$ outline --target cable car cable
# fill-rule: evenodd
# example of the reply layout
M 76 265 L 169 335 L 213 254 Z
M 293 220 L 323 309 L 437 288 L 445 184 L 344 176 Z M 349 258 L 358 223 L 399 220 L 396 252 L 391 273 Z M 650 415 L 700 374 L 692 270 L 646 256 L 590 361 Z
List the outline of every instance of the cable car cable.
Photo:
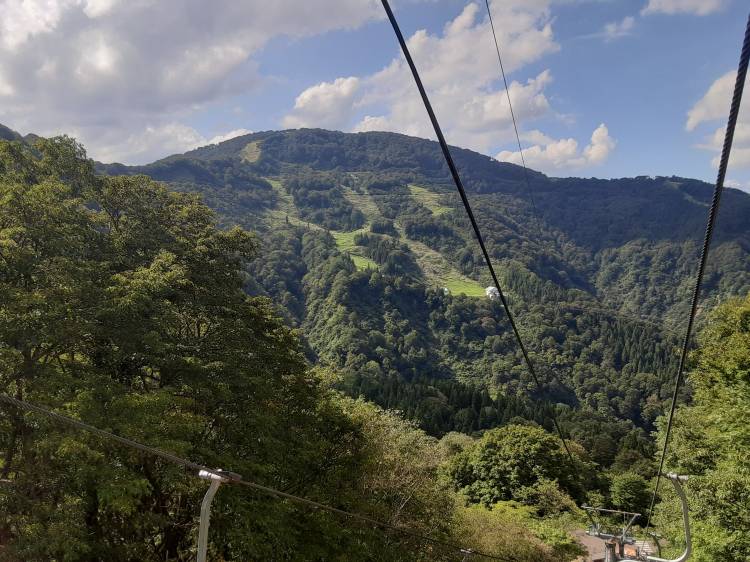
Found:
M 500 70 L 505 90 L 520 157 L 524 174 L 524 179 L 529 197 L 532 214 L 537 225 L 537 230 L 539 241 L 543 238 L 542 234 L 540 214 L 536 206 L 534 193 L 529 176 L 516 119 L 512 104 L 507 80 L 498 40 L 490 7 L 489 0 L 484 0 L 493 38 Z M 645 324 L 651 324 L 663 330 L 672 331 L 669 327 L 662 326 L 657 323 L 642 317 L 627 314 L 613 309 L 609 311 L 610 315 L 641 322 Z M 600 306 L 602 310 L 607 310 L 597 295 L 592 295 Z M 561 303 L 567 304 L 566 300 Z
M 691 307 L 677 370 L 663 447 L 660 462 L 652 495 L 646 527 L 650 525 L 654 506 L 667 453 L 679 389 L 683 380 L 683 374 L 689 348 L 691 334 L 697 310 L 706 264 L 724 185 L 727 168 L 740 107 L 750 58 L 750 15 L 746 27 L 734 88 L 717 177 L 712 200 L 709 210 L 706 228 L 692 298 Z
M 528 170 L 526 165 L 523 151 L 514 111 L 512 106 L 508 84 L 501 55 L 499 44 L 497 37 L 489 3 L 489 0 L 485 0 L 485 4 L 492 33 L 503 82 L 505 87 L 506 95 L 509 105 L 510 113 L 524 173 L 524 177 L 528 192 L 533 214 L 536 220 L 539 231 L 539 238 L 541 241 L 541 228 L 540 221 L 535 202 L 534 194 L 531 185 L 528 174 Z
M 84 422 L 0 392 L 0 401 L 17 408 L 45 416 L 59 423 L 94 434 L 100 437 L 114 441 L 120 444 L 166 460 L 198 472 L 202 471 L 220 477 L 229 483 L 247 487 L 267 494 L 361 521 L 385 529 L 463 553 L 469 552 L 480 557 L 508 562 L 515 562 L 519 559 L 488 554 L 466 548 L 456 544 L 393 525 L 358 513 L 348 511 L 299 496 L 291 494 L 247 480 L 243 480 L 239 475 L 226 471 L 213 469 L 164 451 L 112 433 Z
M 544 390 L 533 363 L 525 346 L 500 284 L 482 235 L 472 209 L 458 171 L 451 154 L 418 72 L 400 28 L 387 0 L 381 0 L 383 6 L 408 64 L 431 122 L 450 172 L 460 196 L 489 270 L 494 284 L 529 372 L 537 387 L 540 392 Z M 577 473 L 577 466 L 553 409 L 550 416 L 569 460 L 573 470 Z

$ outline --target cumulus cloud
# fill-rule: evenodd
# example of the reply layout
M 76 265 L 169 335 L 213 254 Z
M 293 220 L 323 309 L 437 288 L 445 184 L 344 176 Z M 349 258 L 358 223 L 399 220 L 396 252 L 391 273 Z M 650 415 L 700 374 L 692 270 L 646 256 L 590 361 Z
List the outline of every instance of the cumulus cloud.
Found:
M 631 34 L 633 28 L 635 23 L 635 18 L 632 16 L 627 16 L 620 21 L 608 23 L 603 28 L 602 35 L 606 41 L 611 41 Z
M 254 131 L 247 129 L 243 128 L 239 128 L 214 136 L 208 140 L 207 144 L 218 144 L 236 137 L 246 135 L 251 133 Z
M 488 20 L 477 3 L 469 3 L 456 18 L 448 22 L 440 34 L 419 30 L 407 38 L 408 45 L 446 133 L 452 143 L 483 151 L 503 140 L 511 138 L 511 117 L 505 90 L 498 86 L 499 71 Z M 312 86 L 299 95 L 294 108 L 283 121 L 284 125 L 327 126 L 356 131 L 387 130 L 433 139 L 433 132 L 405 61 L 400 55 L 379 71 L 369 76 L 344 78 Z M 553 36 L 549 0 L 504 0 L 491 3 L 493 15 L 504 23 L 497 31 L 507 73 L 511 73 L 560 49 Z M 552 110 L 544 89 L 552 82 L 552 74 L 546 70 L 524 82 L 512 81 L 509 88 L 516 116 L 524 122 L 543 116 Z
M 605 162 L 611 152 L 615 148 L 616 142 L 610 135 L 605 124 L 600 124 L 592 134 L 590 143 L 581 150 L 577 141 L 572 138 L 556 140 L 536 131 L 524 138 L 533 139 L 539 143 L 524 149 L 523 154 L 526 163 L 530 168 L 550 173 L 579 169 L 597 165 Z M 522 160 L 520 152 L 502 151 L 496 156 L 497 160 L 521 164 Z
M 688 118 L 686 124 L 686 129 L 691 132 L 701 123 L 714 120 L 722 117 L 726 118 L 736 78 L 736 71 L 730 71 L 712 83 L 705 95 L 688 111 Z
M 382 8 L 377 0 L 317 0 L 313 2 L 277 2 L 216 0 L 210 3 L 193 0 L 0 0 L 0 121 L 17 129 L 44 134 L 75 129 L 96 158 L 106 153 L 123 159 L 129 155 L 115 152 L 114 145 L 126 146 L 124 141 L 103 147 L 105 141 L 153 134 L 148 131 L 164 131 L 200 106 L 256 86 L 262 80 L 253 56 L 275 36 L 305 37 L 336 29 L 353 29 L 368 21 L 382 18 Z
M 727 179 L 724 186 L 737 189 L 750 193 L 750 182 L 742 182 L 732 179 Z
M 697 143 L 697 147 L 713 153 L 711 163 L 714 168 L 718 168 L 725 132 L 725 122 L 728 116 L 736 75 L 735 70 L 725 74 L 713 82 L 704 95 L 688 112 L 685 126 L 687 131 L 691 132 L 703 126 L 713 126 L 713 132 L 704 137 L 703 142 Z M 734 136 L 732 150 L 729 163 L 730 169 L 743 168 L 750 168 L 750 114 L 745 107 L 741 107 Z M 717 128 L 716 123 L 723 123 Z M 747 92 L 748 86 L 747 81 L 745 87 Z
M 484 151 L 498 136 L 505 137 L 511 134 L 512 119 L 505 89 L 492 92 L 463 95 L 460 87 L 454 87 L 432 96 L 434 105 L 441 108 L 441 122 L 450 135 L 451 142 Z M 420 98 L 405 90 L 401 98 L 390 100 L 388 115 L 366 116 L 354 127 L 354 131 L 385 130 L 432 138 L 433 132 Z M 546 70 L 525 83 L 511 82 L 509 89 L 515 114 L 519 119 L 530 120 L 548 113 L 551 106 L 543 90 L 552 80 L 551 73 Z
M 114 131 L 103 131 L 100 138 L 103 142 L 96 155 L 101 161 L 109 162 L 120 161 L 122 155 L 126 155 L 131 162 L 150 162 L 170 154 L 181 153 L 203 146 L 219 143 L 241 135 L 253 132 L 243 128 L 233 130 L 207 138 L 191 127 L 178 122 L 168 122 L 157 125 L 147 125 L 143 129 L 124 136 Z M 73 130 L 75 136 L 79 136 L 79 131 Z
M 640 12 L 644 15 L 657 14 L 667 14 L 671 15 L 678 14 L 692 14 L 702 16 L 717 12 L 727 5 L 727 0 L 649 0 L 647 6 Z
M 322 82 L 303 91 L 295 100 L 294 111 L 283 118 L 283 125 L 288 128 L 313 127 L 320 127 L 332 129 L 341 129 L 346 127 L 353 112 L 353 105 L 359 90 L 360 80 L 356 76 L 346 78 L 339 78 L 332 82 Z

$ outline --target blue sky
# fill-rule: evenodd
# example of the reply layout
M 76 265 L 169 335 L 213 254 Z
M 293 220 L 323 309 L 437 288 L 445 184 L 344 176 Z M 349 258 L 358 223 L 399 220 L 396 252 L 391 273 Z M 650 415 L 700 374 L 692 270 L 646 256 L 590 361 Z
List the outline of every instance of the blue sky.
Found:
M 128 2 L 117 0 L 0 0 L 6 15 L 0 25 L 0 122 L 21 131 L 48 134 L 66 132 L 78 136 L 96 159 L 141 163 L 247 131 L 313 126 L 346 130 L 391 130 L 428 137 L 432 134 L 390 27 L 376 0 L 317 0 L 277 3 L 183 0 Z M 528 164 L 552 175 L 612 177 L 640 175 L 679 175 L 713 181 L 719 145 L 749 6 L 740 0 L 497 0 L 491 2 Z M 449 141 L 508 161 L 519 161 L 483 0 L 394 0 L 393 7 L 412 48 Z M 736 151 L 728 176 L 733 186 L 750 188 L 750 111 L 742 111 Z

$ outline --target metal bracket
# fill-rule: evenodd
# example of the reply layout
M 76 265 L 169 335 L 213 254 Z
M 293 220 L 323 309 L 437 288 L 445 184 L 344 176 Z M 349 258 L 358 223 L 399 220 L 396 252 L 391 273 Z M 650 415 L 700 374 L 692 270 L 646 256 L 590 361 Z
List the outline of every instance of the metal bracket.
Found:
M 686 547 L 684 552 L 678 557 L 674 559 L 666 559 L 650 556 L 646 557 L 649 562 L 683 562 L 689 559 L 692 551 L 690 526 L 689 519 L 689 510 L 686 496 L 681 483 L 687 481 L 688 477 L 678 475 L 674 473 L 669 473 L 665 475 L 672 483 L 681 502 L 685 537 Z
M 685 550 L 679 557 L 672 559 L 665 559 L 660 557 L 650 556 L 645 557 L 648 562 L 684 562 L 689 559 L 692 551 L 690 526 L 689 521 L 689 512 L 687 500 L 681 483 L 687 481 L 688 477 L 673 473 L 669 473 L 664 476 L 671 481 L 681 502 L 684 529 L 686 546 Z M 619 562 L 640 562 L 635 560 L 624 559 Z
M 206 562 L 208 539 L 208 533 L 211 503 L 220 485 L 225 482 L 242 479 L 239 475 L 229 472 L 225 472 L 218 469 L 212 473 L 201 469 L 198 476 L 203 479 L 210 481 L 210 485 L 205 495 L 201 505 L 199 528 L 197 551 L 197 562 Z

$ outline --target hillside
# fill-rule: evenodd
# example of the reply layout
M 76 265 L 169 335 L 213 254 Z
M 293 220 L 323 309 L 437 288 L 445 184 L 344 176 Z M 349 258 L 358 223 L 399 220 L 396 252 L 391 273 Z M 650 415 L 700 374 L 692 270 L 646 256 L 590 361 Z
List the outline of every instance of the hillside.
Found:
M 559 562 L 572 559 L 582 551 L 568 533 L 580 515 L 574 503 L 605 482 L 577 479 L 595 468 L 579 445 L 571 464 L 561 468 L 562 450 L 555 436 L 519 417 L 487 438 L 508 445 L 511 458 L 497 458 L 495 473 L 504 479 L 520 471 L 529 476 L 508 487 L 487 481 L 471 460 L 471 451 L 485 447 L 485 442 L 455 432 L 438 441 L 398 414 L 336 391 L 330 374 L 307 363 L 298 331 L 285 326 L 269 299 L 244 292 L 244 266 L 265 255 L 252 234 L 239 228 L 219 229 L 215 213 L 190 194 L 176 192 L 145 176 L 97 176 L 82 147 L 69 138 L 57 137 L 33 142 L 0 141 L 0 378 L 3 388 L 0 410 L 0 506 L 0 560 L 195 561 L 199 522 L 207 522 L 206 482 L 197 472 L 223 465 L 242 477 L 225 482 L 212 503 L 207 560 L 342 560 L 450 562 L 470 551 L 522 562 Z M 493 505 L 464 500 L 463 481 L 475 489 L 491 488 Z M 532 416 L 512 400 L 502 410 Z M 538 499 L 553 492 L 555 502 Z
M 147 174 L 180 190 L 198 193 L 218 212 L 224 225 L 237 224 L 259 233 L 265 256 L 250 267 L 249 292 L 271 296 L 293 325 L 302 327 L 313 359 L 344 372 L 343 386 L 385 406 L 403 410 L 436 435 L 452 429 L 470 431 L 492 426 L 507 418 L 506 406 L 491 401 L 515 396 L 524 401 L 534 389 L 521 363 L 501 307 L 483 297 L 489 278 L 436 142 L 387 133 L 349 134 L 318 130 L 255 133 L 137 167 L 99 165 L 103 173 Z M 573 407 L 571 429 L 583 425 L 578 438 L 587 443 L 592 422 L 615 443 L 629 431 L 618 419 L 649 429 L 668 395 L 674 356 L 686 310 L 711 190 L 707 183 L 678 177 L 608 179 L 552 178 L 532 171 L 530 195 L 521 168 L 457 147 L 453 151 L 481 226 L 525 336 L 546 379 L 548 392 L 536 398 Z M 727 188 L 706 278 L 704 305 L 750 290 L 750 195 Z M 610 463 L 617 452 L 609 442 L 599 460 Z M 470 398 L 477 392 L 490 393 L 483 398 Z
M 474 250 L 468 226 L 436 143 L 390 133 L 347 134 L 318 130 L 254 133 L 139 167 L 101 166 L 108 173 L 143 173 L 186 190 L 200 191 L 227 221 L 243 222 L 257 231 L 273 230 L 282 222 L 330 230 L 342 248 L 357 255 L 345 233 L 367 230 L 375 222 L 394 220 L 396 232 L 418 260 L 425 282 L 438 285 L 456 275 L 486 284 L 484 266 Z M 496 261 L 516 260 L 535 275 L 564 288 L 582 290 L 620 311 L 678 323 L 686 304 L 681 281 L 689 274 L 696 243 L 702 236 L 712 186 L 699 181 L 676 177 L 608 179 L 554 178 L 531 172 L 532 196 L 526 190 L 521 168 L 463 149 L 453 151 Z M 726 189 L 709 278 L 709 291 L 741 293 L 750 287 L 748 264 L 750 196 L 737 190 Z
M 94 164 L 71 138 L 21 137 L 10 131 L 0 145 L 3 268 L 0 272 L 0 358 L 8 392 L 213 466 L 230 466 L 248 478 L 414 529 L 524 560 L 570 560 L 581 552 L 568 532 L 583 523 L 576 501 L 645 511 L 658 439 L 680 336 L 670 328 L 696 252 L 697 238 L 678 239 L 673 231 L 701 221 L 709 186 L 683 179 L 561 180 L 534 174 L 534 212 L 516 168 L 456 149 L 472 183 L 471 194 L 524 337 L 545 384 L 539 392 L 529 378 L 499 302 L 484 295 L 485 273 L 462 214 L 427 141 L 385 134 L 347 135 L 317 130 L 258 134 L 140 167 Z M 15 559 L 74 559 L 83 551 L 92 559 L 188 559 L 203 482 L 179 470 L 13 410 L 0 421 L 4 445 L 1 477 L 13 483 L 0 493 L 9 514 L 0 532 Z M 421 541 L 383 539 L 375 530 L 338 525 L 325 513 L 311 514 L 275 499 L 225 494 L 212 527 L 212 546 L 225 559 L 250 559 L 261 544 L 265 558 L 336 559 L 452 560 Z M 749 198 L 730 190 L 707 302 L 747 289 L 747 236 L 741 219 Z M 595 238 L 570 209 L 577 190 L 588 195 L 578 207 L 607 232 Z M 568 462 L 550 424 L 553 410 L 569 435 L 573 458 Z M 741 309 L 721 309 L 741 329 Z M 265 513 L 260 524 L 249 513 Z
M 636 427 L 650 430 L 668 395 L 675 351 L 685 313 L 711 188 L 707 183 L 677 177 L 608 179 L 552 178 L 531 171 L 532 195 L 525 186 L 522 169 L 461 148 L 453 151 L 495 263 L 546 384 L 544 395 L 537 394 L 522 364 L 501 306 L 483 296 L 489 278 L 436 143 L 390 133 L 347 134 L 316 129 L 254 133 L 138 167 L 98 163 L 98 172 L 110 174 L 145 174 L 178 190 L 200 194 L 225 226 L 237 224 L 259 235 L 262 255 L 249 266 L 246 291 L 270 297 L 290 325 L 301 327 L 311 362 L 335 368 L 342 378 L 340 387 L 418 420 L 425 429 L 438 436 L 453 429 L 468 432 L 492 427 L 517 415 L 545 422 L 544 409 L 561 402 L 569 430 L 591 449 L 598 461 L 609 465 L 617 455 L 617 443 Z M 750 196 L 729 188 L 725 194 L 706 282 L 706 304 L 750 290 Z

